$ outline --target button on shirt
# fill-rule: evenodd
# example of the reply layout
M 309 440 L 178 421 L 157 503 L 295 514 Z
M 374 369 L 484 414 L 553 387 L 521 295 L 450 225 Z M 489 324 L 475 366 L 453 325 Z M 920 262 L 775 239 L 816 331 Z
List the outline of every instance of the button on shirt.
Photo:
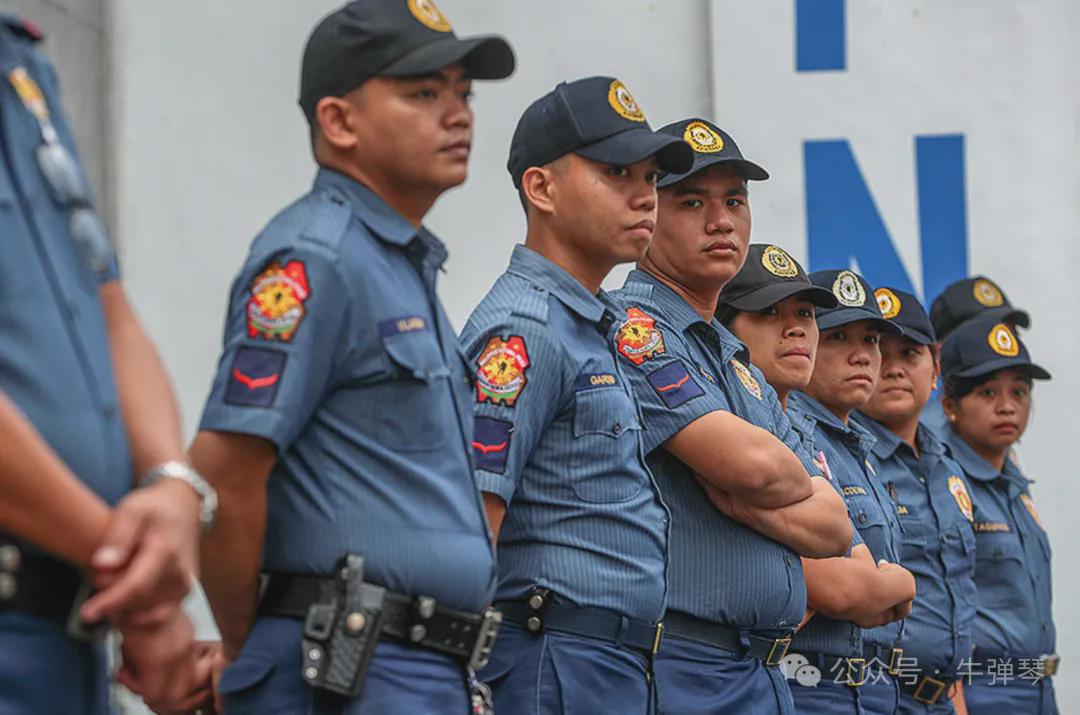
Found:
M 800 558 L 789 549 L 726 517 L 712 506 L 689 467 L 662 448 L 663 443 L 701 416 L 716 411 L 727 411 L 775 434 L 796 449 L 800 443 L 774 393 L 760 372 L 749 363 L 747 349 L 715 319 L 706 323 L 682 298 L 645 272 L 633 271 L 622 288 L 611 295 L 622 307 L 616 347 L 641 407 L 645 424 L 644 439 L 649 465 L 672 512 L 668 607 L 709 621 L 753 629 L 794 628 L 805 610 L 805 585 Z
M 975 560 L 975 539 L 971 491 L 961 468 L 946 452 L 946 448 L 929 429 L 920 426 L 917 431 L 918 455 L 892 431 L 864 415 L 858 414 L 853 418 L 874 435 L 873 460 L 879 481 L 883 482 L 896 504 L 902 529 L 901 564 L 914 574 L 918 595 L 905 622 L 902 645 L 906 658 L 916 658 L 919 670 L 933 674 L 955 676 L 962 660 L 971 656 L 976 602 L 974 578 Z
M 894 563 L 899 562 L 901 535 L 897 511 L 884 483 L 875 472 L 869 461 L 875 439 L 867 430 L 851 419 L 846 426 L 822 404 L 802 392 L 793 392 L 787 401 L 792 419 L 808 433 L 812 431 L 815 446 L 822 452 L 834 484 L 846 501 L 852 522 L 876 561 L 884 559 Z M 895 647 L 901 632 L 901 622 L 895 622 L 863 631 L 862 638 L 865 643 L 887 649 Z M 816 615 L 802 631 L 828 626 L 825 618 L 820 625 Z
M 28 38 L 14 34 L 15 18 L 0 14 L 0 18 L 0 184 L 0 391 L 17 407 L 76 476 L 103 500 L 113 505 L 130 489 L 133 479 L 129 448 L 121 416 L 99 291 L 101 285 L 118 278 L 114 256 L 104 274 L 96 274 L 75 244 L 69 231 L 67 207 L 53 193 L 34 156 L 42 141 L 41 129 L 8 80 L 8 72 L 21 65 L 42 92 L 60 141 L 75 156 L 73 135 L 61 109 L 54 69 Z
M 1056 651 L 1056 633 L 1051 611 L 1051 548 L 1029 491 L 1031 483 L 1009 459 L 1000 473 L 950 428 L 946 430 L 948 446 L 955 460 L 962 466 L 972 490 L 976 547 L 975 582 L 978 606 L 975 631 L 976 661 L 984 661 L 989 657 L 1033 658 Z
M 668 514 L 644 460 L 639 412 L 614 353 L 615 307 L 603 292 L 593 295 L 568 273 L 533 250 L 517 245 L 509 266 L 471 316 L 460 338 L 476 373 L 474 454 L 477 465 L 476 480 L 483 491 L 498 495 L 508 506 L 498 542 L 499 600 L 522 599 L 534 585 L 544 587 L 579 606 L 607 608 L 636 619 L 657 622 L 664 608 Z
M 466 368 L 452 329 L 435 294 L 435 274 L 447 256 L 441 243 L 424 229 L 415 229 L 364 186 L 337 172 L 320 170 L 312 191 L 275 217 L 254 242 L 247 260 L 232 288 L 221 359 L 200 429 L 253 434 L 273 442 L 280 454 L 269 479 L 264 568 L 271 571 L 326 574 L 346 552 L 364 556 L 365 579 L 403 593 L 431 596 L 444 605 L 476 611 L 487 603 L 494 574 L 492 547 L 471 466 L 472 417 Z

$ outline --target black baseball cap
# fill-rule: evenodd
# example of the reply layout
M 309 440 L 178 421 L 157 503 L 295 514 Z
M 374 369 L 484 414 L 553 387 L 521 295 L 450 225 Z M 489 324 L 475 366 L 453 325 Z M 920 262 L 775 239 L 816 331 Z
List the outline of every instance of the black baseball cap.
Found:
M 824 308 L 835 308 L 839 302 L 832 291 L 813 284 L 800 264 L 780 247 L 768 244 L 751 244 L 748 248 L 746 260 L 741 270 L 726 284 L 719 297 L 718 313 L 733 310 L 753 312 L 765 309 L 793 295 L 800 294 L 817 307 Z
M 1003 369 L 1015 369 L 1025 373 L 1036 379 L 1051 379 L 1050 373 L 1032 362 L 1027 349 L 1009 326 L 995 318 L 983 316 L 967 322 L 954 330 L 944 341 L 941 355 L 942 372 L 945 377 L 967 378 L 983 376 Z
M 829 329 L 864 320 L 874 321 L 881 332 L 900 335 L 904 332 L 899 326 L 883 317 L 872 288 L 862 277 L 850 270 L 819 270 L 808 275 L 813 284 L 830 291 L 837 300 L 836 307 L 817 310 L 816 317 L 819 329 Z
M 532 103 L 525 111 L 519 120 L 512 139 L 507 166 L 515 187 L 520 187 L 522 176 L 527 169 L 545 165 L 569 153 L 574 153 L 592 161 L 629 166 L 654 155 L 662 171 L 684 171 L 692 165 L 693 151 L 682 138 L 654 132 L 637 102 L 622 82 L 612 77 L 595 76 L 558 84 L 553 90 Z
M 400 77 L 425 75 L 461 62 L 469 79 L 506 79 L 514 70 L 516 60 L 507 40 L 497 36 L 458 38 L 446 18 L 432 0 L 356 0 L 346 4 L 322 19 L 308 37 L 302 60 L 299 103 L 309 121 L 313 119 L 316 105 L 322 97 L 344 95 L 375 76 Z
M 660 188 L 669 186 L 703 170 L 710 166 L 723 163 L 732 165 L 738 168 L 748 180 L 765 180 L 769 178 L 769 173 L 757 164 L 744 158 L 732 137 L 711 122 L 700 118 L 690 118 L 664 126 L 658 131 L 683 138 L 693 149 L 693 165 L 683 172 L 673 172 L 664 174 L 657 183 Z
M 937 342 L 936 333 L 923 306 L 916 296 L 908 292 L 889 287 L 880 287 L 873 292 L 881 313 L 884 318 L 898 325 L 903 331 L 903 335 L 922 345 L 929 345 Z
M 933 302 L 930 311 L 930 318 L 938 336 L 942 339 L 964 322 L 977 316 L 997 321 L 1008 321 L 1025 328 L 1030 327 L 1030 316 L 1026 311 L 1012 307 L 1003 290 L 992 280 L 981 274 L 951 283 Z

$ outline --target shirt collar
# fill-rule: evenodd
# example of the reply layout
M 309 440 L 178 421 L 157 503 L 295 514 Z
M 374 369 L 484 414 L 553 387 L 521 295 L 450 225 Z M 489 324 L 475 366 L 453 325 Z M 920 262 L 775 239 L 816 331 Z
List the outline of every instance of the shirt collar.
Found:
M 793 391 L 788 397 L 789 407 L 793 407 L 798 411 L 808 415 L 818 424 L 848 441 L 857 441 L 861 452 L 866 456 L 873 450 L 876 440 L 874 435 L 854 419 L 854 412 L 849 418 L 847 426 L 834 414 L 818 401 L 802 391 Z
M 876 439 L 872 451 L 882 461 L 889 459 L 900 449 L 908 445 L 897 435 L 885 426 L 873 419 L 859 412 L 854 412 L 850 419 L 857 421 L 859 425 L 863 427 Z
M 946 427 L 945 441 L 953 458 L 958 462 L 968 476 L 983 481 L 992 481 L 999 478 L 1018 484 L 1025 485 L 1031 482 L 1020 471 L 1012 460 L 1007 457 L 1005 461 L 1004 469 L 999 472 L 954 431 L 950 425 Z
M 588 321 L 599 322 L 609 308 L 606 302 L 606 295 L 602 290 L 596 295 L 591 294 L 580 282 L 566 271 L 542 255 L 520 244 L 515 246 L 507 272 L 525 279 L 531 283 L 545 289 L 569 308 Z

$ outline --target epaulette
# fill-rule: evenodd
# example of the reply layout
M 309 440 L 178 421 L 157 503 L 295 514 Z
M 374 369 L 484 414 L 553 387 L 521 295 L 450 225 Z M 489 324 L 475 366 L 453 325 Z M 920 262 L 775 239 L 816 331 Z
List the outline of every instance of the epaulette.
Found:
M 6 28 L 19 37 L 36 44 L 44 40 L 45 36 L 38 26 L 34 23 L 14 15 L 6 14 L 0 14 L 0 22 L 3 22 Z
M 627 296 L 644 299 L 651 299 L 654 286 L 644 281 L 634 281 L 627 281 L 620 289 L 620 293 Z
M 512 315 L 527 318 L 546 325 L 548 320 L 550 294 L 547 290 L 539 286 L 533 285 L 520 292 L 512 310 Z
M 311 198 L 314 202 L 310 209 L 310 217 L 308 222 L 301 232 L 301 239 L 317 243 L 337 253 L 342 239 L 346 233 L 352 214 L 352 210 L 346 198 L 332 190 L 325 194 L 317 194 Z

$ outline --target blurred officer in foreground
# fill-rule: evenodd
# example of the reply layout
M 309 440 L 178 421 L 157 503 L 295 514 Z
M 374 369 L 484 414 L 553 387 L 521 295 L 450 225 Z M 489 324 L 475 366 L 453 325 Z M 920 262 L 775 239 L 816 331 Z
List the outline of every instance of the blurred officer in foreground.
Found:
M 883 318 L 871 288 L 862 277 L 848 270 L 816 271 L 809 276 L 813 284 L 830 289 L 839 302 L 835 308 L 816 311 L 819 338 L 813 374 L 805 390 L 791 395 L 788 405 L 795 423 L 812 438 L 819 457 L 846 500 L 850 516 L 875 561 L 889 563 L 887 601 L 893 605 L 886 624 L 862 631 L 862 653 L 850 654 L 815 651 L 821 644 L 816 629 L 833 629 L 833 624 L 813 618 L 798 636 L 792 647 L 821 670 L 822 682 L 818 687 L 793 686 L 796 703 L 807 711 L 828 712 L 892 713 L 897 708 L 898 692 L 892 677 L 899 662 L 898 642 L 901 631 L 901 619 L 909 613 L 915 593 L 914 577 L 899 565 L 900 531 L 896 506 L 869 461 L 875 438 L 850 418 L 852 412 L 865 404 L 873 394 L 881 368 L 880 335 L 900 333 L 900 328 Z
M 694 149 L 694 165 L 687 171 L 665 175 L 660 181 L 658 226 L 650 249 L 614 296 L 626 316 L 615 343 L 641 408 L 648 464 L 672 513 L 668 599 L 664 644 L 656 658 L 655 669 L 661 712 L 676 715 L 794 712 L 790 692 L 779 666 L 806 606 L 799 555 L 833 556 L 847 551 L 852 534 L 842 499 L 819 474 L 808 455 L 802 463 L 793 450 L 800 443 L 773 392 L 751 364 L 745 347 L 713 318 L 719 293 L 746 260 L 751 221 L 747 182 L 769 177 L 761 167 L 743 158 L 732 138 L 704 119 L 689 119 L 664 127 L 660 132 L 685 139 Z
M 950 285 L 932 302 L 929 317 L 938 341 L 938 349 L 951 332 L 968 321 L 978 318 L 1002 322 L 1015 332 L 1018 327 L 1029 328 L 1031 323 L 1029 313 L 1013 306 L 1003 291 L 992 279 L 980 275 L 956 281 Z M 939 439 L 944 440 L 947 421 L 941 407 L 941 391 L 935 391 L 924 410 L 922 420 L 927 426 L 936 431 Z
M 435 279 L 448 254 L 421 222 L 441 193 L 465 181 L 474 125 L 469 102 L 472 80 L 505 78 L 515 68 L 511 47 L 500 37 L 459 39 L 431 0 L 359 0 L 328 15 L 313 30 L 304 49 L 299 103 L 309 123 L 318 170 L 312 191 L 279 213 L 257 237 L 231 290 L 221 361 L 190 455 L 222 493 L 220 527 L 205 544 L 205 587 L 223 636 L 226 668 L 217 688 L 227 712 L 465 713 L 469 707 L 466 668 L 482 665 L 497 623 L 488 605 L 494 571 L 492 547 L 471 466 L 472 417 L 467 376 L 454 334 L 436 294 Z M 258 602 L 260 569 L 266 585 Z
M 792 642 L 792 652 L 783 664 L 787 677 L 802 685 L 817 685 L 815 706 L 826 712 L 858 712 L 856 686 L 863 681 L 862 628 L 871 628 L 896 620 L 897 599 L 909 597 L 912 577 L 895 563 L 877 563 L 856 528 L 850 553 L 844 558 L 803 559 L 807 593 L 808 619 Z M 814 371 L 819 340 L 816 311 L 836 309 L 839 298 L 829 289 L 812 283 L 798 262 L 776 245 L 752 244 L 745 266 L 721 294 L 718 316 L 749 349 L 754 365 L 760 369 L 784 406 L 793 391 L 806 389 Z M 827 466 L 810 433 L 801 435 L 805 451 L 817 455 L 817 469 Z M 796 690 L 804 700 L 812 696 L 802 686 Z M 831 483 L 838 493 L 844 491 L 838 480 Z
M 978 607 L 975 620 L 974 655 L 969 668 L 962 668 L 967 706 L 971 715 L 1003 715 L 1015 713 L 1057 714 L 1052 678 L 1058 670 L 1055 627 L 1052 618 L 1051 547 L 1029 490 L 1031 483 L 1007 454 L 1026 429 L 1031 414 L 1033 380 L 1051 379 L 1048 371 L 1033 363 L 1026 348 L 1009 326 L 992 318 L 970 321 L 951 334 L 942 347 L 942 370 L 945 384 L 942 403 L 949 425 L 946 432 L 949 448 L 971 486 L 976 547 L 975 583 Z M 1002 679 L 1003 670 L 1014 677 Z
M 874 292 L 883 316 L 903 328 L 904 335 L 883 335 L 880 342 L 882 357 L 880 377 L 873 396 L 853 418 L 876 438 L 871 461 L 897 506 L 902 535 L 901 564 L 914 574 L 918 596 L 906 621 L 902 640 L 903 658 L 897 679 L 901 692 L 899 713 L 954 713 L 954 702 L 962 710 L 963 695 L 958 673 L 961 662 L 971 655 L 976 599 L 973 576 L 975 567 L 975 539 L 971 493 L 960 466 L 948 455 L 945 445 L 920 421 L 920 414 L 938 380 L 938 358 L 935 332 L 923 307 L 912 294 L 883 286 Z
M 591 77 L 561 84 L 530 105 L 517 123 L 507 166 L 527 213 L 526 243 L 515 247 L 508 268 L 470 317 L 462 333 L 463 348 L 477 373 L 474 397 L 476 475 L 498 543 L 498 584 L 495 602 L 506 618 L 490 664 L 480 676 L 492 686 L 498 713 L 647 713 L 650 699 L 648 672 L 661 635 L 658 623 L 664 610 L 668 514 L 644 461 L 637 407 L 614 351 L 617 307 L 599 287 L 613 266 L 640 259 L 652 238 L 657 208 L 655 183 L 660 170 L 681 171 L 689 166 L 691 149 L 679 138 L 653 133 L 629 89 L 612 77 Z
M 105 713 L 109 705 L 104 648 L 87 624 L 107 618 L 124 632 L 124 666 L 119 677 L 152 702 L 198 700 L 200 675 L 193 670 L 192 629 L 179 607 L 197 563 L 200 499 L 206 526 L 213 520 L 212 495 L 200 477 L 180 461 L 182 450 L 177 406 L 161 361 L 128 304 L 118 279 L 117 261 L 91 197 L 59 99 L 55 70 L 36 46 L 43 38 L 33 25 L 9 15 L 0 15 L 0 143 L 3 149 L 0 186 L 0 430 L 4 437 L 0 457 L 0 713 Z M 136 483 L 147 487 L 129 494 Z M 83 604 L 94 587 L 99 592 Z

